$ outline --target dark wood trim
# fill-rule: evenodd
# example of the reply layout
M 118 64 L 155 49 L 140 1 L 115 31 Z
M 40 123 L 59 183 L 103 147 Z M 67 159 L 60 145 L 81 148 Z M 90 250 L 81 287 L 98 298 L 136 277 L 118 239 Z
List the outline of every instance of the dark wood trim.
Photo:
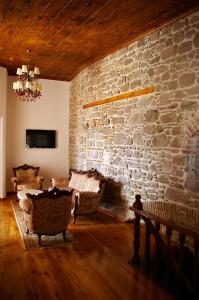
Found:
M 196 232 L 173 222 L 168 220 L 164 219 L 161 218 L 156 215 L 151 214 L 143 210 L 136 209 L 132 205 L 129 209 L 137 213 L 144 218 L 145 217 L 151 219 L 152 219 L 157 222 L 164 225 L 169 227 L 177 231 L 186 235 L 191 236 L 191 237 L 199 240 L 199 233 Z

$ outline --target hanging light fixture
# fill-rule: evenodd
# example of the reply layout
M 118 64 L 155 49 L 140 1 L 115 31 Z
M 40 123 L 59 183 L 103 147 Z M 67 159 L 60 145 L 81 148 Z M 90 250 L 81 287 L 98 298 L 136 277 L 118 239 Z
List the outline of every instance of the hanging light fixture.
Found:
M 13 83 L 13 88 L 17 97 L 18 97 L 20 101 L 24 101 L 28 102 L 30 101 L 34 101 L 40 98 L 42 86 L 41 85 L 38 81 L 38 77 L 40 73 L 39 67 L 35 67 L 34 70 L 30 70 L 30 67 L 26 65 L 22 65 L 22 67 L 21 68 L 17 68 L 17 70 L 16 74 L 18 75 L 18 79 L 17 81 Z M 30 57 L 31 51 L 31 50 L 26 50 Z

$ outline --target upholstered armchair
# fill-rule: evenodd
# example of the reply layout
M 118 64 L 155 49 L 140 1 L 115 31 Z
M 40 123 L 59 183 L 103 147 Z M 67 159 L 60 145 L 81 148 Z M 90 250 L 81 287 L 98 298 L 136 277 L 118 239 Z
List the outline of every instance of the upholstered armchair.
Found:
M 71 188 L 73 189 L 73 224 L 75 224 L 77 217 L 83 215 L 92 214 L 95 216 L 101 200 L 103 195 L 105 184 L 105 178 L 98 173 L 97 170 L 92 169 L 87 171 L 80 171 L 72 170 L 71 173 L 70 179 L 64 178 L 51 178 L 52 187 L 57 187 L 64 190 Z
M 14 168 L 13 169 L 14 175 L 11 179 L 12 182 L 14 187 L 14 191 L 18 191 L 26 189 L 42 189 L 42 182 L 44 179 L 43 177 L 39 176 L 38 175 L 40 167 L 35 167 L 25 164 L 18 167 Z
M 56 188 L 53 189 L 53 190 L 46 192 L 41 193 L 37 195 L 27 194 L 26 193 L 27 199 L 21 201 L 20 206 L 24 213 L 24 219 L 27 230 L 27 234 L 30 231 L 38 235 L 39 241 L 39 245 L 41 245 L 41 235 L 54 235 L 62 232 L 64 240 L 66 240 L 65 234 L 69 224 L 71 215 L 72 203 L 72 189 L 69 191 L 62 191 Z

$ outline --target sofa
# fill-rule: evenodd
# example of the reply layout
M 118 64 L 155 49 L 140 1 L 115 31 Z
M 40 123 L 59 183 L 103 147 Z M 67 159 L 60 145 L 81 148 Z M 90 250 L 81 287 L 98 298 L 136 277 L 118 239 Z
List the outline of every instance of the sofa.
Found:
M 61 178 L 55 177 L 51 179 L 51 188 L 57 187 L 59 189 L 65 190 L 69 189 L 73 189 L 73 223 L 74 225 L 78 216 L 92 214 L 96 217 L 96 212 L 100 204 L 103 194 L 105 186 L 106 181 L 104 177 L 98 173 L 96 169 L 90 169 L 92 170 L 84 171 L 70 170 L 70 178 Z
M 40 167 L 35 167 L 25 164 L 14 168 L 13 169 L 14 177 L 11 178 L 12 184 L 13 182 L 14 191 L 19 191 L 29 189 L 36 189 L 41 190 L 42 188 L 42 182 L 44 179 L 43 177 L 38 175 Z
M 68 191 L 61 191 L 55 188 L 50 191 L 41 193 L 37 195 L 27 193 L 26 198 L 22 201 L 20 201 L 20 208 L 22 209 L 24 216 L 24 221 L 26 225 L 27 233 L 30 231 L 38 235 L 39 241 L 39 245 L 41 245 L 41 235 L 54 235 L 58 233 L 62 232 L 64 240 L 66 240 L 66 231 L 68 227 L 70 221 L 72 205 L 72 190 Z

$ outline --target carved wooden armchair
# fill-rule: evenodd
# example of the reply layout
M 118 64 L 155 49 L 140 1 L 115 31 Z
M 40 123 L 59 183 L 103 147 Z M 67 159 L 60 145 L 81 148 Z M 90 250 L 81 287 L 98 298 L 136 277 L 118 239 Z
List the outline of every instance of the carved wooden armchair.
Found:
M 105 184 L 105 178 L 98 173 L 97 170 L 92 169 L 87 171 L 81 171 L 71 170 L 71 174 L 70 179 L 64 178 L 51 178 L 52 187 L 56 187 L 60 189 L 66 189 L 71 188 L 74 190 L 73 195 L 73 224 L 75 224 L 77 217 L 83 215 L 92 214 L 95 216 L 101 200 L 103 195 Z
M 26 189 L 42 189 L 42 182 L 44 179 L 43 177 L 39 176 L 38 175 L 40 167 L 35 167 L 25 164 L 18 167 L 14 168 L 13 169 L 14 175 L 11 179 L 12 182 L 14 187 L 14 191 L 18 191 Z
M 20 206 L 24 213 L 24 219 L 27 229 L 27 234 L 30 231 L 38 235 L 39 241 L 39 245 L 41 245 L 41 235 L 54 235 L 62 232 L 63 234 L 64 240 L 67 240 L 65 235 L 70 221 L 72 205 L 72 189 L 69 191 L 62 191 L 54 187 L 54 189 L 48 192 L 44 192 L 37 195 L 27 194 L 26 193 L 27 199 L 21 201 Z

